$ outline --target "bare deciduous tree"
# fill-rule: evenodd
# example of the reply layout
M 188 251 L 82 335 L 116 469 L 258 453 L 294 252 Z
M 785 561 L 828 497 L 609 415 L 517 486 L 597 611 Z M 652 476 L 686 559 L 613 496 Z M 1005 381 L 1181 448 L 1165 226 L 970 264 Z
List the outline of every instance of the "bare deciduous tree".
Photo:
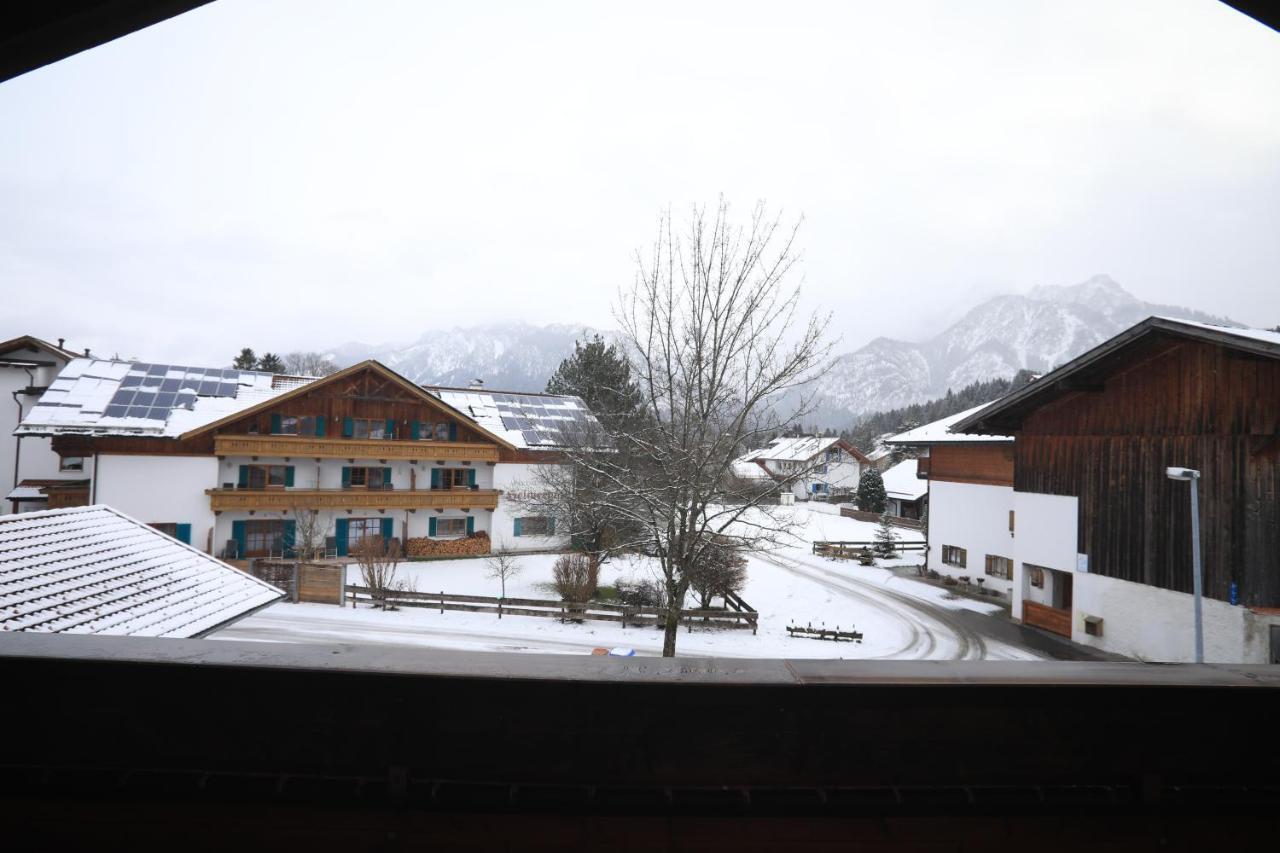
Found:
M 501 598 L 506 599 L 505 588 L 506 582 L 522 573 L 522 566 L 513 554 L 503 549 L 498 549 L 485 559 L 488 567 L 488 578 L 499 581 L 501 586 Z M 501 610 L 498 617 L 501 618 Z
M 597 590 L 598 575 L 591 560 L 585 555 L 576 553 L 559 556 L 553 565 L 553 579 L 556 590 L 564 601 L 581 604 L 589 601 Z
M 305 561 L 313 561 L 324 556 L 325 539 L 329 528 L 330 520 L 329 515 L 314 509 L 294 505 L 290 511 L 295 524 L 295 539 L 294 546 L 298 559 Z
M 320 377 L 329 375 L 338 371 L 338 366 L 322 353 L 316 352 L 294 351 L 285 355 L 283 359 L 284 372 L 292 375 Z
M 375 607 L 387 609 L 396 609 L 387 601 L 391 594 L 404 588 L 404 584 L 397 580 L 396 574 L 400 553 L 399 543 L 394 539 L 388 544 L 380 536 L 362 537 L 350 551 L 359 566 L 363 585 L 368 588 Z
M 681 608 L 697 568 L 710 548 L 719 547 L 739 552 L 757 550 L 789 538 L 792 513 L 772 505 L 778 491 L 812 472 L 816 466 L 801 466 L 774 479 L 746 487 L 732 472 L 737 456 L 812 411 L 810 384 L 826 370 L 832 345 L 824 342 L 827 319 L 816 316 L 800 319 L 798 288 L 787 285 L 794 264 L 796 227 L 785 229 L 758 204 L 745 227 L 734 226 L 724 201 L 711 214 L 697 208 L 679 235 L 668 215 L 663 217 L 650 254 L 639 257 L 636 283 L 623 291 L 617 311 L 642 397 L 642 417 L 603 436 L 586 436 L 563 450 L 565 464 L 555 474 L 547 470 L 535 488 L 577 519 L 570 527 L 577 534 L 582 516 L 613 532 L 609 551 L 632 550 L 655 559 L 667 592 L 663 655 L 674 656 Z

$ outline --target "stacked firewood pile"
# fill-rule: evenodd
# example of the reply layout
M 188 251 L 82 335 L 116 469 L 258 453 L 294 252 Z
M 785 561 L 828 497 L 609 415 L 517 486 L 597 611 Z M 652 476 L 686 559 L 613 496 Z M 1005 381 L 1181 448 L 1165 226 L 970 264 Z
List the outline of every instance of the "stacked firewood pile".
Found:
M 405 546 L 406 556 L 456 556 L 486 554 L 490 552 L 490 540 L 487 532 L 481 531 L 463 538 L 441 540 L 424 537 L 408 539 Z

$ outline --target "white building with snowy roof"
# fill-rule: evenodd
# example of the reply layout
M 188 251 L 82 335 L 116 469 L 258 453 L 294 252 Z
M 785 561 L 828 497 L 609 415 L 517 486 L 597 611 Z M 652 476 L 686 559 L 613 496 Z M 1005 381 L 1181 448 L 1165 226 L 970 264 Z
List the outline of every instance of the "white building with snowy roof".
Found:
M 918 472 L 918 465 L 915 459 L 908 459 L 899 462 L 883 472 L 882 476 L 887 500 L 887 510 L 891 516 L 910 519 L 918 519 L 922 517 L 927 500 L 928 490 L 927 480 L 921 479 Z
M 40 436 L 20 437 L 14 431 L 62 370 L 75 356 L 60 338 L 56 345 L 27 334 L 0 343 L 0 497 L 0 514 L 31 511 L 66 505 L 67 501 L 82 502 L 85 486 L 83 471 L 84 460 L 73 458 L 62 459 L 52 451 L 49 438 Z
M 107 506 L 89 506 L 13 514 L 0 519 L 0 631 L 190 638 L 208 634 L 283 598 L 283 591 L 226 564 L 146 524 Z
M 863 470 L 870 464 L 866 456 L 845 440 L 838 437 L 797 436 L 778 438 L 765 447 L 750 451 L 733 462 L 733 472 L 742 479 L 771 479 L 800 499 L 837 499 L 855 492 Z

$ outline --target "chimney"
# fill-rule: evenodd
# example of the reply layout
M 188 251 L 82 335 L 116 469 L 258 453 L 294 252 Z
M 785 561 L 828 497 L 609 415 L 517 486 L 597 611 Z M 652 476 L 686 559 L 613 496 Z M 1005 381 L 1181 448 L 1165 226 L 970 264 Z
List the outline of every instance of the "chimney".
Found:
M 65 338 L 57 338 L 57 345 L 60 349 L 64 348 Z
M 481 389 L 484 385 L 484 380 L 480 378 L 474 378 L 469 382 L 469 387 L 473 389 Z
M 90 348 L 85 346 L 84 351 L 84 356 L 86 357 L 90 357 Z

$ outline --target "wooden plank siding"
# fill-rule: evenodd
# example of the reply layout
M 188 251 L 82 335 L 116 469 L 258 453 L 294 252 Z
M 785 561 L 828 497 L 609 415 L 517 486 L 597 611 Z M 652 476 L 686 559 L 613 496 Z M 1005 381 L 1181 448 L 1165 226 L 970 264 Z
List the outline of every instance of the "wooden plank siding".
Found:
M 930 450 L 928 469 L 930 480 L 987 485 L 1012 486 L 1014 482 L 1014 451 L 1012 442 L 997 443 L 963 443 L 934 445 Z
M 1068 393 L 1028 413 L 1017 432 L 1014 485 L 1018 491 L 1078 496 L 1078 551 L 1088 555 L 1090 572 L 1184 592 L 1192 591 L 1189 484 L 1167 479 L 1165 467 L 1179 466 L 1199 469 L 1205 595 L 1229 601 L 1231 584 L 1237 584 L 1240 602 L 1250 606 L 1280 605 L 1280 390 L 1280 362 L 1240 354 L 1211 342 L 1163 339 L 1149 343 L 1096 378 L 1098 390 Z

